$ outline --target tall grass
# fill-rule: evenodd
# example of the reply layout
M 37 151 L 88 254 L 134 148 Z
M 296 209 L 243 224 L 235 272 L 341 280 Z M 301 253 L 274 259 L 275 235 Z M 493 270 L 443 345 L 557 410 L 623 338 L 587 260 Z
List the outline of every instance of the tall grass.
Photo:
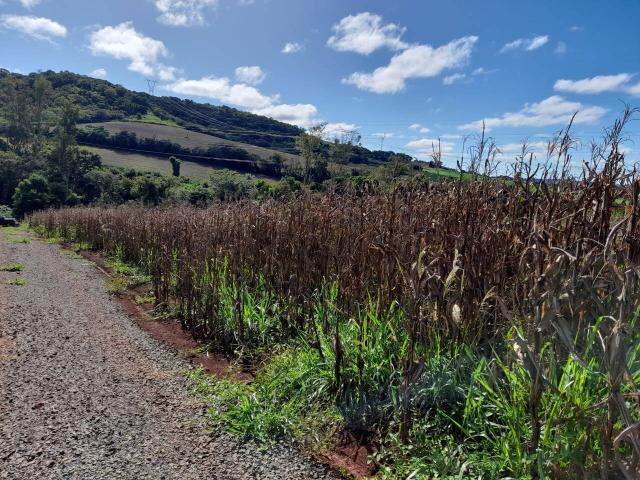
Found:
M 221 203 L 205 209 L 120 207 L 55 210 L 34 214 L 29 221 L 53 234 L 112 252 L 144 269 L 152 279 L 156 302 L 175 305 L 185 328 L 254 366 L 270 358 L 261 384 L 226 415 L 229 423 L 246 432 L 248 418 L 262 418 L 269 426 L 254 435 L 287 434 L 286 418 L 306 416 L 305 411 L 338 412 L 343 426 L 383 445 L 395 463 L 385 474 L 430 476 L 440 468 L 456 475 L 538 477 L 608 476 L 614 472 L 632 479 L 639 469 L 640 353 L 635 319 L 639 309 L 640 217 L 640 178 L 626 167 L 620 143 L 632 112 L 623 113 L 576 175 L 569 127 L 549 143 L 547 161 L 537 165 L 524 147 L 508 181 L 494 178 L 496 149 L 484 135 L 463 161 L 469 173 L 447 183 L 401 185 L 389 191 L 373 187 L 260 202 Z M 284 372 L 282 385 L 274 366 Z

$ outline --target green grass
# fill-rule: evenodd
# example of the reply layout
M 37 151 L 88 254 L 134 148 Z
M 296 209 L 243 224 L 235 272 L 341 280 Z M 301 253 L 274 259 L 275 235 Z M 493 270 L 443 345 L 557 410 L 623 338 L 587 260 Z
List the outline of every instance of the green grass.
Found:
M 166 175 L 172 175 L 172 169 L 168 158 L 164 157 L 120 151 L 94 147 L 82 147 L 101 156 L 103 164 L 110 166 L 137 170 L 147 172 L 157 172 Z M 210 173 L 224 169 L 218 168 L 198 163 L 183 160 L 181 166 L 181 176 L 194 180 L 204 180 L 209 178 Z
M 155 296 L 152 294 L 147 294 L 145 295 L 136 295 L 134 299 L 135 303 L 139 305 L 151 304 L 155 303 Z
M 27 237 L 10 237 L 9 239 L 9 243 L 12 244 L 29 244 L 31 243 L 31 239 Z
M 172 120 L 168 119 L 163 119 L 152 113 L 147 113 L 139 118 L 135 117 L 130 117 L 126 120 L 133 122 L 147 123 L 151 124 L 178 127 L 178 124 Z
M 20 263 L 12 263 L 8 264 L 4 264 L 0 265 L 0 272 L 20 272 L 24 270 L 24 264 Z
M 8 285 L 15 286 L 23 286 L 27 285 L 27 281 L 25 279 L 21 278 L 18 277 L 7 282 Z
M 23 232 L 28 231 L 29 231 L 29 226 L 25 223 L 23 223 L 19 225 L 14 227 L 15 226 L 10 226 L 0 227 L 0 231 L 9 235 L 16 235 Z
M 106 287 L 108 292 L 114 294 L 118 294 L 126 291 L 129 286 L 128 282 L 126 278 L 121 276 L 117 276 L 107 280 Z
M 110 134 L 116 134 L 123 131 L 128 131 L 136 134 L 138 138 L 155 138 L 159 140 L 169 140 L 187 148 L 207 147 L 213 145 L 226 145 L 243 149 L 265 160 L 269 160 L 274 154 L 278 153 L 284 158 L 287 163 L 293 163 L 297 164 L 302 161 L 299 156 L 270 149 L 240 142 L 228 140 L 215 136 L 188 130 L 182 127 L 140 122 L 113 121 L 91 124 L 92 126 L 105 128 Z

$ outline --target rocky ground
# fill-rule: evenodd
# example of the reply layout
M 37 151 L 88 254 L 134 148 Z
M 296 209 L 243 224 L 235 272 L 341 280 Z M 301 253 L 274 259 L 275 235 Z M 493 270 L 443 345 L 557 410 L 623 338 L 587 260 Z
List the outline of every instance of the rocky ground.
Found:
M 302 479 L 335 478 L 323 467 L 315 464 L 285 445 L 265 450 L 251 443 L 243 443 L 224 431 L 207 429 L 204 405 L 190 395 L 183 373 L 190 366 L 167 347 L 141 331 L 106 291 L 103 279 L 89 262 L 62 255 L 59 247 L 35 240 L 28 243 L 18 243 L 0 229 L 0 264 L 23 263 L 25 271 L 18 273 L 0 272 L 0 479 Z M 25 285 L 8 285 L 15 278 L 25 279 Z

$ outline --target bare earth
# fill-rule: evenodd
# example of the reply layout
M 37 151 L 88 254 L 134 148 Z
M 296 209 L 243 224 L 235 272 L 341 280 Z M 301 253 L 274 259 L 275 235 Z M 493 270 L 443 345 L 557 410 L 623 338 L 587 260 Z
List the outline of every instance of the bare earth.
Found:
M 207 429 L 204 407 L 188 394 L 188 386 L 182 374 L 189 366 L 168 348 L 149 337 L 136 326 L 106 292 L 103 280 L 89 262 L 63 256 L 58 247 L 35 240 L 28 244 L 8 242 L 8 236 L 0 231 L 0 264 L 19 262 L 26 266 L 21 274 L 0 272 L 0 479 L 300 479 L 335 478 L 325 470 L 284 445 L 263 450 L 251 443 L 242 443 L 224 431 Z M 6 284 L 16 277 L 24 278 L 28 283 L 22 286 Z

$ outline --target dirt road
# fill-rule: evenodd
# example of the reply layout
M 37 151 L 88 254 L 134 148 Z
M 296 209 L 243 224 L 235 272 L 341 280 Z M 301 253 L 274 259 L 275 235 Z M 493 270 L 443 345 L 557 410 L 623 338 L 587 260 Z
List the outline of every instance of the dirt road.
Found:
M 59 247 L 39 241 L 24 243 L 9 242 L 9 236 L 0 229 L 0 264 L 23 263 L 25 271 L 18 273 L 0 272 L 0 479 L 298 479 L 331 478 L 324 467 L 316 465 L 291 449 L 283 446 L 263 451 L 251 443 L 242 443 L 225 432 L 207 430 L 204 407 L 188 394 L 188 387 L 182 374 L 189 366 L 169 349 L 141 331 L 106 292 L 103 279 L 89 262 L 62 255 Z M 23 285 L 8 285 L 9 281 L 19 277 L 27 282 Z

